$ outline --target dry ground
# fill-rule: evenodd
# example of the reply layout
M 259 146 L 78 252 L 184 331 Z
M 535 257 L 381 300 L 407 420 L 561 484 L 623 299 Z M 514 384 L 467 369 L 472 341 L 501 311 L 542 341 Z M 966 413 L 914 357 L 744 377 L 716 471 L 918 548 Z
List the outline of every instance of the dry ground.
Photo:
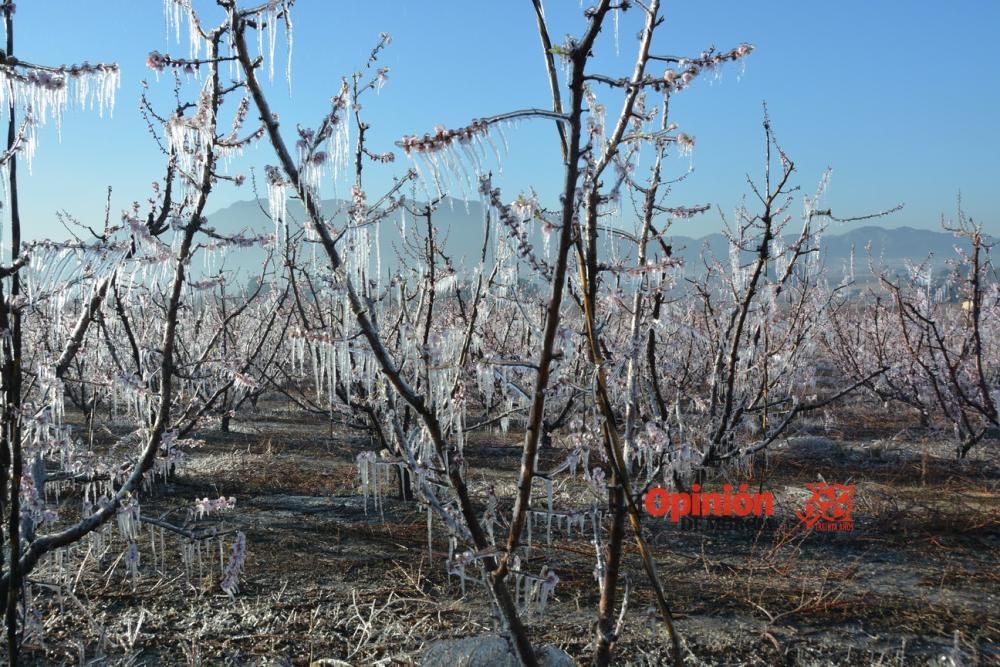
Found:
M 68 570 L 77 577 L 75 593 L 58 595 L 43 586 L 54 576 L 50 566 L 35 573 L 37 605 L 46 632 L 32 640 L 26 655 L 33 664 L 307 664 L 320 658 L 339 658 L 355 665 L 418 663 L 421 649 L 434 639 L 490 632 L 494 625 L 484 593 L 471 585 L 466 595 L 445 572 L 446 539 L 438 529 L 432 558 L 428 551 L 425 514 L 413 504 L 387 499 L 382 516 L 361 499 L 354 457 L 371 446 L 364 440 L 330 435 L 328 425 L 270 410 L 233 426 L 240 432 L 202 434 L 208 442 L 168 485 L 143 502 L 144 514 L 176 518 L 200 496 L 235 495 L 238 509 L 215 518 L 221 527 L 245 530 L 250 553 L 235 601 L 220 591 L 217 545 L 204 550 L 201 571 L 186 572 L 179 558 L 181 540 L 167 535 L 166 562 L 152 559 L 146 537 L 139 579 L 132 585 L 120 560 L 123 545 L 113 542 L 101 558 L 83 545 L 70 556 Z M 776 492 L 779 512 L 759 530 L 678 529 L 665 520 L 647 520 L 649 533 L 691 665 L 819 665 L 1000 664 L 1000 470 L 994 461 L 997 443 L 987 443 L 972 459 L 956 463 L 945 446 L 928 434 L 899 432 L 902 426 L 877 413 L 859 413 L 842 420 L 850 430 L 807 435 L 821 426 L 806 423 L 802 435 L 756 462 L 750 480 Z M 581 662 L 589 659 L 597 598 L 590 541 L 556 530 L 550 547 L 536 529 L 530 570 L 549 564 L 562 579 L 543 618 L 528 617 L 534 640 L 560 646 Z M 648 623 L 652 599 L 631 543 L 625 562 L 630 589 L 627 627 L 619 647 L 620 664 L 664 664 L 666 639 Z M 849 533 L 804 532 L 794 515 L 807 494 L 804 484 L 819 479 L 856 484 L 855 528 Z M 512 436 L 482 435 L 470 443 L 467 454 L 476 493 L 495 483 L 500 497 L 515 478 L 520 454 Z M 556 492 L 557 508 L 572 508 L 579 490 L 572 481 Z M 566 452 L 545 452 L 542 467 L 552 467 Z

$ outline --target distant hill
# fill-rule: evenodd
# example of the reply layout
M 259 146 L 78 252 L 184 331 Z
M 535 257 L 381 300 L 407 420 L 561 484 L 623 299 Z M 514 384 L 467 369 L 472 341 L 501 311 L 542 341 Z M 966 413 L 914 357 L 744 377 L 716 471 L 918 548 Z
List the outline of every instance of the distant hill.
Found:
M 870 225 L 845 229 L 840 234 L 827 233 L 822 242 L 824 261 L 832 276 L 838 277 L 854 251 L 856 275 L 862 279 L 868 272 L 868 245 L 876 265 L 895 271 L 902 268 L 907 260 L 921 262 L 929 257 L 936 270 L 943 269 L 947 261 L 956 257 L 954 247 L 960 240 L 950 233 L 909 227 L 885 228 Z M 446 199 L 433 215 L 436 237 L 457 268 L 478 263 L 483 241 L 484 222 L 481 202 Z M 262 233 L 274 228 L 261 209 L 267 210 L 267 202 L 249 200 L 235 203 L 208 216 L 209 225 L 225 235 L 248 229 Z M 701 255 L 706 250 L 723 260 L 729 259 L 726 238 L 718 232 L 700 238 L 678 235 L 671 237 L 675 255 L 685 260 L 689 275 L 698 274 L 702 266 Z M 401 232 L 405 217 L 397 211 L 379 225 L 381 245 L 381 264 L 383 271 L 396 270 L 396 252 L 403 246 Z M 341 200 L 323 200 L 323 214 L 342 220 L 346 204 Z M 239 253 L 238 260 L 241 269 L 248 270 L 262 263 L 263 253 Z M 412 239 L 415 228 L 423 239 L 425 221 L 406 214 L 407 237 Z M 289 214 L 297 229 L 304 217 L 301 206 L 296 202 L 289 202 Z M 540 255 L 544 244 L 540 230 L 536 228 L 530 239 Z M 626 257 L 632 254 L 623 240 L 613 254 Z M 495 215 L 491 234 L 498 233 Z M 413 208 L 422 208 L 418 202 Z

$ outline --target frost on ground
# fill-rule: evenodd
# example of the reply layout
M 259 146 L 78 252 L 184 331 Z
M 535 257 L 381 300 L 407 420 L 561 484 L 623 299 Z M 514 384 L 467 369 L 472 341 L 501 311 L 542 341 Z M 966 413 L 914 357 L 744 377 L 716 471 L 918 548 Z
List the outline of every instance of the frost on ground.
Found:
M 261 414 L 252 425 L 258 434 L 215 434 L 143 508 L 154 516 L 208 497 L 235 496 L 238 510 L 214 514 L 220 528 L 245 532 L 248 553 L 238 592 L 232 600 L 221 587 L 223 567 L 207 548 L 185 573 L 178 549 L 139 561 L 135 585 L 121 585 L 131 576 L 120 561 L 118 537 L 110 537 L 103 554 L 87 547 L 75 550 L 62 565 L 79 580 L 74 587 L 47 587 L 62 575 L 48 562 L 32 580 L 36 606 L 45 624 L 27 646 L 28 665 L 100 661 L 96 664 L 307 664 L 325 658 L 353 665 L 394 664 L 460 664 L 464 652 L 493 650 L 484 638 L 502 632 L 483 588 L 447 574 L 448 540 L 444 531 L 434 533 L 432 555 L 428 554 L 426 516 L 415 504 L 385 496 L 381 515 L 362 496 L 355 458 L 368 444 L 345 437 L 330 438 L 322 422 L 289 424 Z M 756 479 L 776 492 L 778 512 L 762 529 L 677 527 L 664 520 L 648 520 L 648 536 L 677 615 L 688 665 L 986 664 L 997 659 L 1000 533 L 1000 470 L 982 457 L 958 464 L 912 433 L 895 440 L 897 432 L 857 422 L 863 440 L 841 433 L 795 438 L 760 462 Z M 554 527 L 546 557 L 561 579 L 543 615 L 527 615 L 535 646 L 549 645 L 585 664 L 590 659 L 597 592 L 593 584 L 593 549 L 588 534 Z M 620 664 L 663 664 L 669 643 L 657 627 L 639 561 L 632 552 L 625 559 L 629 598 Z M 856 482 L 855 530 L 848 533 L 804 533 L 791 513 L 816 477 Z M 494 478 L 477 480 L 474 493 L 485 509 L 489 487 L 514 482 L 519 458 L 501 435 L 469 445 L 468 455 L 477 468 L 491 470 Z M 556 507 L 570 505 L 579 490 L 566 484 L 553 492 Z M 563 460 L 563 452 L 548 450 L 541 455 L 545 464 Z M 83 559 L 98 559 L 102 567 L 79 569 Z M 547 540 L 543 523 L 533 536 L 540 546 Z

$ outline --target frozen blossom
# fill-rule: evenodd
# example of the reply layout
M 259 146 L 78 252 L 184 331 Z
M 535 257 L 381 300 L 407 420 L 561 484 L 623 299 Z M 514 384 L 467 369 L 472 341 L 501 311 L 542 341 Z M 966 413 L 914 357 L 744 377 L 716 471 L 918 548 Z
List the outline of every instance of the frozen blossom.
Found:
M 682 155 L 690 155 L 694 147 L 695 142 L 694 138 L 684 132 L 677 134 L 675 140 L 679 150 Z
M 235 508 L 236 500 L 234 497 L 220 497 L 216 499 L 203 498 L 195 502 L 192 511 L 195 518 L 200 519 L 207 515 L 218 512 L 231 510 Z
M 245 565 L 246 553 L 247 548 L 245 535 L 242 531 L 238 531 L 231 547 L 230 558 L 224 570 L 220 583 L 221 588 L 232 600 L 239 591 L 239 577 Z

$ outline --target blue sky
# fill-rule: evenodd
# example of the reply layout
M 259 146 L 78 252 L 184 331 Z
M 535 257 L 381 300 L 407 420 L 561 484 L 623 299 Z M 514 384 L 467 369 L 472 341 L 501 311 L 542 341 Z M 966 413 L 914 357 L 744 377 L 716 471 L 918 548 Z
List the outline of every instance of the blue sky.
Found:
M 798 182 L 810 193 L 827 165 L 834 170 L 827 201 L 837 215 L 848 216 L 905 203 L 905 210 L 880 224 L 935 228 L 942 214 L 953 215 L 958 191 L 969 214 L 1000 234 L 1000 203 L 996 196 L 1000 174 L 1000 71 L 995 30 L 1000 26 L 1000 2 L 803 2 L 799 0 L 755 2 L 712 1 L 664 4 L 665 23 L 653 51 L 690 56 L 713 44 L 724 50 L 746 41 L 757 47 L 744 67 L 726 67 L 718 80 L 702 79 L 672 100 L 671 118 L 698 141 L 692 158 L 673 157 L 668 164 L 679 176 L 693 163 L 695 172 L 676 189 L 676 204 L 713 203 L 729 214 L 746 191 L 745 174 L 758 175 L 762 165 L 761 103 L 767 101 L 778 137 L 799 168 Z M 381 62 L 391 68 L 388 86 L 365 102 L 374 150 L 388 150 L 401 135 L 430 132 L 436 124 L 465 125 L 471 118 L 550 103 L 530 1 L 438 0 L 434 2 L 298 0 L 295 12 L 292 94 L 277 78 L 270 95 L 288 130 L 296 123 L 314 127 L 343 76 L 361 65 L 382 30 L 394 37 Z M 45 64 L 114 61 L 123 69 L 113 120 L 71 107 L 64 116 L 61 142 L 53 124 L 42 129 L 32 174 L 21 179 L 26 236 L 64 236 L 54 212 L 63 208 L 89 224 L 100 225 L 107 185 L 114 186 L 113 216 L 134 200 L 146 200 L 163 162 L 137 110 L 141 79 L 147 79 L 169 100 L 170 77 L 157 84 L 144 62 L 151 49 L 186 56 L 187 41 L 177 44 L 167 33 L 160 0 L 27 0 L 18 3 L 16 18 L 17 56 Z M 498 181 L 511 200 L 521 190 L 534 186 L 546 204 L 555 204 L 560 162 L 551 122 L 531 120 L 506 133 L 511 145 Z M 620 54 L 616 54 L 612 23 L 595 49 L 600 72 L 627 74 L 641 16 L 633 10 L 622 17 L 619 30 Z M 548 0 L 546 6 L 555 40 L 583 28 L 578 0 Z M 697 236 L 719 229 L 719 215 L 713 213 L 675 228 L 676 233 Z M 214 195 L 209 211 L 252 196 L 250 190 L 224 186 Z M 402 159 L 391 169 L 374 170 L 370 188 L 374 194 L 407 166 Z M 234 171 L 274 162 L 264 145 L 250 151 Z

